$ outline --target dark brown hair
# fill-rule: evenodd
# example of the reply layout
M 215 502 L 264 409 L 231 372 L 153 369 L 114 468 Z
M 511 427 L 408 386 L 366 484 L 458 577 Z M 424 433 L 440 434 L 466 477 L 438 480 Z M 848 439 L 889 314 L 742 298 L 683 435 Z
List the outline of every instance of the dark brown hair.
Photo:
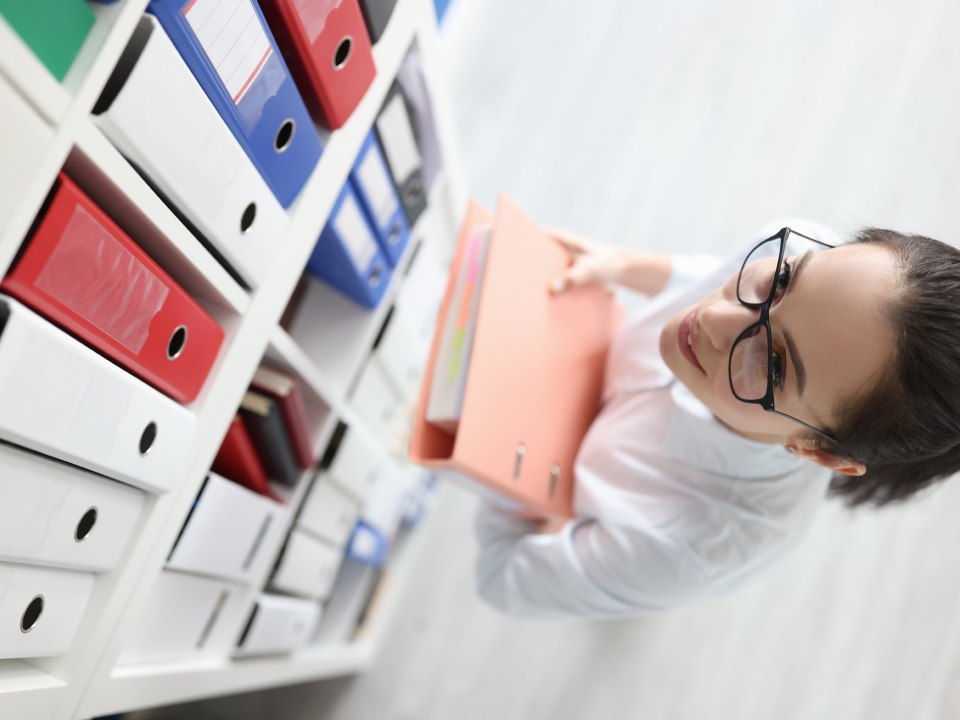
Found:
M 897 340 L 893 362 L 883 378 L 866 396 L 852 400 L 840 414 L 840 421 L 831 429 L 839 447 L 826 449 L 863 462 L 868 469 L 863 477 L 833 476 L 830 492 L 852 506 L 867 504 L 881 506 L 903 500 L 960 470 L 960 250 L 927 237 L 868 227 L 853 242 L 878 243 L 894 252 L 899 266 L 898 292 L 885 309 Z

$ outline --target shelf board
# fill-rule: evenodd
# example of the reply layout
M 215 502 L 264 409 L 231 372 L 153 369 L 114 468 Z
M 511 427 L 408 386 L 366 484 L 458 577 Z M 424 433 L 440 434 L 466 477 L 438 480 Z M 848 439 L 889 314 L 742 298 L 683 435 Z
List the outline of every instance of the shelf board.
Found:
M 0 71 L 32 106 L 49 122 L 56 127 L 66 115 L 72 100 L 70 95 L 47 69 L 11 26 L 0 15 Z
M 64 694 L 65 684 L 55 677 L 39 670 L 25 661 L 13 660 L 0 660 L 0 718 L 43 718 L 52 717 Z

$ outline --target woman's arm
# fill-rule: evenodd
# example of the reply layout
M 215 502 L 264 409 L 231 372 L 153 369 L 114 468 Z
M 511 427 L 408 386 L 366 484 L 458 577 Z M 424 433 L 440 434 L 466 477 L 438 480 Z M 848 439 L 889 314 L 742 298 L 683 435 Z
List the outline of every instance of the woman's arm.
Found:
M 607 245 L 558 229 L 548 229 L 549 234 L 569 251 L 573 259 L 573 263 L 564 274 L 557 278 L 551 290 L 556 294 L 582 285 L 611 283 L 650 296 L 658 294 L 667 284 L 673 271 L 673 263 L 671 257 L 663 253 L 647 252 L 624 247 Z
M 537 533 L 537 525 L 490 506 L 483 506 L 477 518 L 477 530 L 480 547 L 477 572 L 478 593 L 490 604 L 510 614 L 541 618 L 610 618 L 630 616 L 679 606 L 710 593 L 710 581 L 684 549 L 652 530 L 647 532 L 638 528 L 609 526 L 592 519 L 573 519 L 556 533 Z

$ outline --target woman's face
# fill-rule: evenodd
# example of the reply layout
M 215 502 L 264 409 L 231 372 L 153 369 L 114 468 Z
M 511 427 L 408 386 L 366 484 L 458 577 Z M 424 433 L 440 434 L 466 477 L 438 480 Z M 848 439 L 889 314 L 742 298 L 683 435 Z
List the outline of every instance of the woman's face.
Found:
M 893 358 L 894 334 L 882 311 L 896 291 L 897 267 L 892 252 L 879 244 L 855 244 L 784 259 L 792 265 L 789 284 L 774 302 L 770 312 L 773 349 L 782 359 L 782 386 L 774 389 L 774 408 L 819 428 L 828 427 L 845 402 L 876 383 Z M 736 399 L 730 388 L 728 365 L 732 345 L 743 331 L 759 318 L 759 310 L 742 305 L 736 297 L 738 273 L 734 273 L 720 288 L 699 303 L 678 313 L 664 326 L 660 336 L 660 354 L 669 368 L 722 422 L 744 436 L 782 444 L 809 432 L 793 421 Z M 760 262 L 769 262 L 771 278 L 777 264 L 775 257 Z M 691 353 L 681 348 L 689 344 Z

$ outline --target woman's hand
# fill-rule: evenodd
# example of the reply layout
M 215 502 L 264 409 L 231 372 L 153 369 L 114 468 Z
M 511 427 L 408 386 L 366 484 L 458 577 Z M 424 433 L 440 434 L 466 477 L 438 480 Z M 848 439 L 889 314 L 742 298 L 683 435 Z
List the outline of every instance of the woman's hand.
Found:
M 564 273 L 553 280 L 550 289 L 552 293 L 557 294 L 583 285 L 617 283 L 629 263 L 629 253 L 623 248 L 602 244 L 582 236 L 558 228 L 546 228 L 547 233 L 564 247 L 571 255 L 573 262 Z
M 584 285 L 613 283 L 647 295 L 655 295 L 665 286 L 672 272 L 672 262 L 668 256 L 658 253 L 646 253 L 623 247 L 604 244 L 562 229 L 546 228 L 546 232 L 569 251 L 573 260 L 573 264 L 551 282 L 550 291 L 555 295 Z

